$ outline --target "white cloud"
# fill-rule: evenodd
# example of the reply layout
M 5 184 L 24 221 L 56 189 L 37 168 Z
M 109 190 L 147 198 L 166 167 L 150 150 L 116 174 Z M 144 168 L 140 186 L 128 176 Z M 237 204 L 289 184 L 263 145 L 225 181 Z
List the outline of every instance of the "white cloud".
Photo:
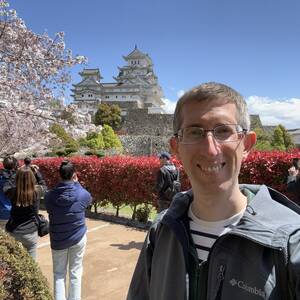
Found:
M 260 118 L 263 125 L 276 125 L 280 124 L 284 125 L 287 129 L 291 129 L 300 128 L 300 99 L 296 98 L 284 99 L 285 100 L 272 99 L 267 97 L 253 96 L 249 96 L 246 100 L 250 114 L 258 114 Z M 162 108 L 168 113 L 173 114 L 176 106 L 176 102 L 165 98 L 162 100 L 166 103 Z M 177 92 L 179 98 L 185 91 L 181 90 Z
M 177 93 L 177 97 L 180 98 L 182 96 L 184 96 L 182 95 L 186 92 L 183 90 L 179 90 Z
M 164 101 L 165 105 L 164 104 L 163 108 L 167 113 L 172 114 L 174 113 L 176 105 L 176 102 L 173 101 L 166 98 L 161 99 Z
M 283 100 L 273 99 L 266 97 L 255 96 L 251 96 L 246 99 L 248 107 L 250 114 L 259 114 L 260 118 L 263 125 L 276 125 L 281 124 L 290 129 L 296 128 L 300 128 L 300 99 L 296 98 L 285 99 Z

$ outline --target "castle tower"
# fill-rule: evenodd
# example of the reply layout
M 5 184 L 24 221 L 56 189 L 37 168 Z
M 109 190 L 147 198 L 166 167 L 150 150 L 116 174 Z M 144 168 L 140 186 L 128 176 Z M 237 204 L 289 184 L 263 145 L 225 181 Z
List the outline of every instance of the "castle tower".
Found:
M 83 113 L 87 113 L 94 114 L 97 109 L 98 105 L 101 101 L 102 94 L 101 92 L 102 88 L 102 84 L 99 82 L 102 78 L 99 69 L 82 69 L 84 70 L 78 74 L 82 77 L 82 81 L 77 84 L 73 84 L 74 88 L 71 90 L 73 93 L 72 97 L 74 98 L 74 104 L 76 104 L 79 110 L 83 112 Z
M 85 69 L 79 73 L 83 79 L 79 84 L 74 84 L 73 94 L 74 102 L 82 112 L 95 113 L 100 102 L 112 104 L 118 104 L 122 110 L 122 115 L 126 115 L 128 109 L 133 108 L 146 108 L 150 114 L 155 113 L 162 114 L 166 112 L 162 109 L 164 102 L 162 101 L 163 93 L 153 69 L 153 64 L 151 58 L 146 54 L 142 52 L 135 46 L 134 50 L 129 54 L 123 57 L 127 65 L 118 68 L 119 72 L 118 76 L 114 78 L 116 82 L 110 83 L 103 83 L 99 81 L 102 79 L 99 69 Z

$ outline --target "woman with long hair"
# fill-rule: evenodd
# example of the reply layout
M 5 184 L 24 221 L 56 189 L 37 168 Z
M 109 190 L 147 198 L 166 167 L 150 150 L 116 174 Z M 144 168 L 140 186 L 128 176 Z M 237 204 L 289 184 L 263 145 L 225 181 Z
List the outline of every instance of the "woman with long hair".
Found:
M 15 186 L 13 186 L 6 188 L 6 195 L 10 198 L 12 205 L 11 215 L 9 220 L 6 225 L 6 229 L 16 240 L 20 241 L 34 259 L 36 258 L 36 252 L 38 236 L 38 231 L 36 217 L 38 213 L 40 199 L 43 189 L 36 185 L 36 179 L 31 169 L 26 167 L 23 167 L 17 170 Z

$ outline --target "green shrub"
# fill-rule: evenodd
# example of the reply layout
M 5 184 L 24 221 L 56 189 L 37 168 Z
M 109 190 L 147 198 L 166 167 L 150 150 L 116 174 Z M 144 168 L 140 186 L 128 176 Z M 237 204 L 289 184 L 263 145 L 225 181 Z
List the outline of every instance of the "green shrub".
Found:
M 47 157 L 54 157 L 58 155 L 53 151 L 49 151 L 51 152 L 48 152 L 44 155 Z
M 113 149 L 111 148 L 121 149 L 122 147 L 121 141 L 120 140 L 113 130 L 109 125 L 104 125 L 102 131 L 101 131 L 103 138 L 104 145 L 104 149 Z
M 85 152 L 84 155 L 88 156 L 95 155 L 94 151 L 89 150 Z
M 148 221 L 151 210 L 151 208 L 146 204 L 145 204 L 136 209 L 135 216 L 136 220 L 138 220 L 140 222 L 146 223 Z
M 103 149 L 104 146 L 103 137 L 100 131 L 99 133 L 96 132 L 89 132 L 87 135 L 86 139 L 84 141 L 82 138 L 81 143 L 81 144 L 88 147 L 93 150 L 102 149 Z
M 79 143 L 69 135 L 61 125 L 55 123 L 50 126 L 49 130 L 57 136 L 63 143 L 63 147 L 58 149 L 51 149 L 53 150 L 52 152 L 57 154 L 55 155 L 60 156 L 66 156 L 76 152 L 79 150 Z
M 67 156 L 67 152 L 66 154 L 65 149 L 59 149 L 55 150 L 55 152 L 56 156 L 63 157 L 63 156 Z
M 17 241 L 0 229 L 0 299 L 11 300 L 48 300 L 53 299 L 50 292 L 46 278 L 43 275 L 38 265 L 29 255 L 27 251 L 23 248 L 22 244 Z
M 105 152 L 102 150 L 98 150 L 100 151 L 96 151 L 96 156 L 100 158 L 104 157 L 105 156 Z
M 88 156 L 94 155 L 100 158 L 104 157 L 105 156 L 105 152 L 102 150 L 97 150 L 99 151 L 95 150 L 89 150 L 84 153 L 84 154 Z

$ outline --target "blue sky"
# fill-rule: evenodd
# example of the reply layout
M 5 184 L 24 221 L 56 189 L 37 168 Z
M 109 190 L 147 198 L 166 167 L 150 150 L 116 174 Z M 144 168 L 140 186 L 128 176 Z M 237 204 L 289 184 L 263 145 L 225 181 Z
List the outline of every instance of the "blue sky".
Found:
M 74 54 L 85 55 L 88 59 L 88 68 L 99 68 L 105 82 L 111 82 L 118 73 L 118 66 L 124 66 L 122 55 L 130 54 L 136 43 L 140 50 L 149 54 L 153 61 L 154 68 L 164 92 L 168 111 L 172 111 L 175 103 L 181 93 L 202 82 L 217 81 L 228 84 L 240 92 L 247 100 L 251 113 L 259 113 L 264 125 L 272 125 L 281 123 L 288 128 L 300 128 L 300 0 L 253 0 L 249 1 L 239 0 L 177 0 L 126 0 L 103 1 L 99 0 L 73 1 L 61 0 L 42 1 L 38 0 L 10 0 L 10 6 L 15 9 L 30 29 L 38 33 L 48 32 L 50 36 L 59 31 L 65 31 L 66 47 L 72 49 Z M 79 82 L 80 78 L 78 74 L 82 67 L 75 67 L 72 71 L 73 83 Z

